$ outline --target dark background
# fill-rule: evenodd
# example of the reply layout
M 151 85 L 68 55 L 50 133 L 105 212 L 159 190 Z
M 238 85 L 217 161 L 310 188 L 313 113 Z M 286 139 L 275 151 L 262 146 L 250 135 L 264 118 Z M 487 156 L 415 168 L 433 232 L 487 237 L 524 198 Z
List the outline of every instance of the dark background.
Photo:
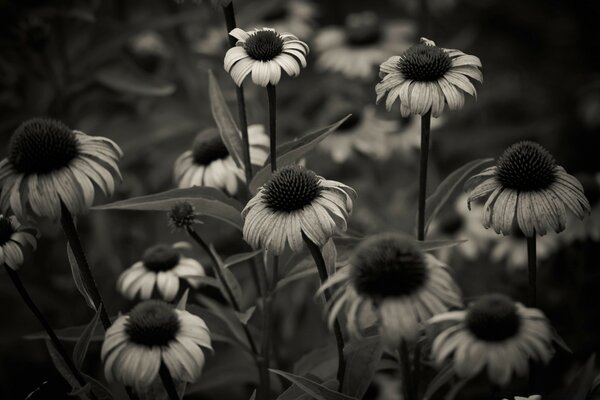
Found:
M 200 5 L 163 0 L 143 1 L 0 1 L 0 124 L 1 158 L 6 156 L 9 137 L 19 124 L 30 117 L 45 116 L 61 119 L 74 129 L 114 139 L 126 152 L 121 164 L 124 179 L 113 200 L 172 189 L 172 165 L 177 156 L 187 148 L 198 131 L 212 125 L 207 92 L 207 70 L 214 70 L 233 107 L 235 86 L 222 69 L 223 52 L 194 52 L 195 36 L 212 29 L 225 35 L 221 12 L 206 2 Z M 600 169 L 600 50 L 599 33 L 600 2 L 589 0 L 562 1 L 432 0 L 428 36 L 440 46 L 456 48 L 479 57 L 484 65 L 484 80 L 476 103 L 470 98 L 461 112 L 447 112 L 444 126 L 433 135 L 431 189 L 451 171 L 474 158 L 497 157 L 505 147 L 521 139 L 537 140 L 554 154 L 559 164 L 588 183 Z M 540 264 L 540 305 L 575 354 L 559 351 L 549 370 L 549 387 L 558 386 L 569 380 L 578 366 L 600 347 L 598 296 L 600 285 L 598 243 L 588 239 L 558 248 Z M 364 157 L 339 166 L 321 152 L 308 157 L 308 166 L 319 174 L 354 186 L 360 194 L 351 229 L 364 233 L 395 229 L 411 232 L 416 206 L 416 166 L 413 160 L 397 158 L 375 164 Z M 130 307 L 114 290 L 119 272 L 139 259 L 144 248 L 159 241 L 174 242 L 184 237 L 168 233 L 165 215 L 148 213 L 94 212 L 78 221 L 92 265 L 110 309 L 126 311 Z M 65 397 L 63 383 L 51 365 L 43 342 L 23 340 L 24 335 L 40 330 L 37 322 L 21 302 L 8 278 L 0 276 L 0 399 L 21 399 L 40 387 L 32 399 Z M 92 316 L 73 285 L 65 250 L 66 246 L 58 225 L 42 223 L 38 251 L 28 255 L 20 273 L 32 295 L 55 327 L 86 324 Z M 278 88 L 280 137 L 290 139 L 338 117 L 319 114 L 319 106 L 339 94 L 351 92 L 357 104 L 375 103 L 374 81 L 360 83 L 314 70 L 310 55 L 309 66 L 298 79 L 284 78 Z M 281 330 L 284 367 L 325 339 L 318 306 L 312 299 L 315 281 L 294 285 L 281 297 L 278 324 Z M 453 259 L 459 284 L 468 298 L 490 291 L 502 291 L 524 300 L 526 277 L 523 270 L 511 270 L 490 261 L 484 253 L 476 262 Z M 356 1 L 319 1 L 318 27 L 335 23 L 347 13 L 369 9 L 386 18 L 415 19 L 412 0 Z M 200 392 L 202 398 L 237 398 L 235 394 L 223 391 L 234 382 L 249 383 L 255 376 L 241 365 L 236 369 L 211 361 L 202 380 L 209 383 Z M 199 230 L 225 255 L 241 251 L 238 233 L 208 220 Z M 266 95 L 250 83 L 246 86 L 250 123 L 265 122 Z M 166 47 L 164 52 L 134 50 L 130 42 L 138 33 L 157 32 Z M 234 0 L 242 28 L 256 17 L 256 5 L 269 2 Z M 102 376 L 97 343 L 89 354 L 84 370 L 97 378 Z M 237 360 L 240 356 L 225 348 L 217 358 Z M 247 270 L 241 266 L 236 272 L 242 281 L 247 279 Z M 594 184 L 590 184 L 586 193 L 596 203 Z M 249 289 L 246 296 L 250 302 L 254 295 Z

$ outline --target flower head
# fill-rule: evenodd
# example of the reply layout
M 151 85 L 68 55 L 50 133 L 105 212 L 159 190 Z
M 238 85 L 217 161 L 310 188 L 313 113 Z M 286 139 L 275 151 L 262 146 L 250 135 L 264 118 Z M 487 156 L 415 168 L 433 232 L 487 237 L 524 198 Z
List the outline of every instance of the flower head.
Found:
M 142 259 L 123 272 L 117 281 L 117 288 L 120 293 L 129 299 L 133 299 L 139 294 L 139 299 L 146 300 L 152 298 L 154 294 L 167 301 L 172 301 L 180 290 L 181 281 L 194 288 L 198 287 L 200 283 L 198 278 L 206 276 L 203 266 L 194 259 L 183 257 L 175 246 L 160 244 L 149 248 L 144 252 Z
M 332 296 L 333 301 L 330 307 L 329 321 L 331 324 L 345 304 L 348 311 L 348 330 L 359 336 L 359 316 L 365 307 L 375 312 L 381 324 L 380 333 L 384 342 L 391 348 L 396 349 L 402 340 L 412 341 L 416 339 L 422 322 L 453 307 L 461 307 L 462 303 L 459 291 L 448 271 L 446 266 L 429 254 L 423 253 L 412 240 L 394 232 L 372 236 L 361 243 L 350 258 L 347 265 L 334 274 L 323 286 L 321 290 L 333 284 L 343 282 Z
M 175 309 L 162 301 L 150 300 L 138 304 L 129 314 L 120 316 L 106 332 L 101 352 L 106 378 L 110 381 L 117 381 L 129 386 L 135 387 L 137 392 L 142 392 L 156 380 L 161 363 L 164 363 L 175 381 L 192 383 L 200 377 L 205 361 L 205 356 L 201 348 L 212 350 L 209 330 L 202 319 L 184 310 Z
M 328 27 L 321 30 L 315 38 L 315 46 L 319 54 L 316 64 L 319 69 L 341 74 L 350 79 L 372 79 L 376 73 L 376 67 L 390 56 L 408 49 L 415 28 L 410 22 L 397 20 L 382 22 L 373 11 L 347 15 L 344 27 Z
M 106 194 L 112 194 L 115 186 L 114 177 L 121 177 L 117 163 L 122 155 L 120 148 L 112 141 L 106 138 L 89 136 L 79 131 L 73 131 L 61 122 L 48 119 L 35 118 L 25 122 L 18 127 L 11 138 L 8 157 L 0 162 L 0 185 L 2 189 L 0 200 L 1 209 L 5 211 L 10 208 L 20 220 L 25 220 L 29 217 L 48 217 L 55 220 L 61 217 L 61 203 L 65 206 L 71 214 L 80 214 L 86 212 L 92 205 L 95 193 L 94 184 Z
M 439 315 L 431 319 L 430 324 L 436 324 L 448 322 L 453 323 L 435 338 L 432 347 L 432 354 L 439 367 L 445 360 L 450 359 L 456 375 L 462 378 L 472 378 L 486 367 L 491 381 L 500 385 L 506 385 L 515 371 L 520 377 L 527 373 L 529 360 L 548 362 L 553 354 L 551 345 L 552 335 L 549 324 L 542 312 L 532 308 L 527 308 L 503 295 L 489 293 L 470 305 L 466 311 L 455 311 Z
M 303 246 L 303 233 L 314 243 L 322 247 L 338 228 L 345 231 L 348 217 L 351 212 L 356 193 L 353 189 L 339 182 L 324 179 L 313 172 L 298 165 L 289 165 L 277 170 L 248 203 L 241 214 L 245 219 L 243 231 L 244 239 L 255 248 L 264 248 L 278 256 L 284 251 L 287 241 L 292 251 L 299 252 Z
M 399 98 L 401 116 L 418 115 L 424 115 L 431 111 L 432 117 L 438 117 L 443 111 L 446 103 L 451 110 L 456 110 L 462 108 L 464 104 L 464 92 L 476 97 L 476 90 L 470 79 L 482 82 L 481 62 L 477 57 L 466 54 L 458 50 L 438 47 L 430 40 L 422 38 L 420 43 L 411 47 L 400 56 L 393 56 L 380 65 L 380 74 L 381 82 L 376 85 L 377 103 L 386 97 L 386 109 L 390 111 L 395 101 Z
M 528 141 L 522 141 L 511 146 L 498 158 L 496 166 L 490 167 L 466 181 L 466 187 L 470 189 L 468 202 L 488 196 L 484 209 L 484 224 L 486 228 L 493 227 L 496 232 L 506 235 L 511 233 L 515 220 L 520 230 L 529 238 L 536 234 L 545 235 L 549 229 L 557 233 L 565 230 L 567 214 L 565 207 L 571 210 L 581 220 L 590 210 L 590 204 L 584 195 L 582 185 L 572 176 L 566 173 L 563 167 L 558 166 L 552 155 L 539 144 Z
M 14 216 L 8 217 L 0 214 L 0 266 L 4 264 L 14 270 L 19 269 L 23 262 L 23 248 L 29 244 L 34 250 L 36 247 L 36 230 L 30 227 L 23 226 Z
M 265 87 L 269 85 L 277 85 L 280 79 L 282 69 L 290 76 L 295 76 L 299 75 L 301 67 L 306 67 L 306 57 L 309 51 L 308 45 L 289 33 L 279 33 L 270 28 L 257 29 L 247 32 L 235 27 L 229 34 L 238 40 L 237 45 L 227 51 L 224 61 L 224 68 L 232 77 L 235 83 L 240 86 L 246 77 L 251 73 L 253 82 L 257 85 Z
M 199 222 L 197 215 L 195 211 L 195 207 L 190 203 L 186 202 L 181 202 L 176 204 L 168 211 L 168 215 L 169 225 L 174 230 L 180 229 L 184 229 L 190 227 Z
M 240 186 L 240 182 L 246 181 L 244 171 L 236 165 L 216 129 L 212 128 L 204 131 L 197 135 L 191 150 L 187 150 L 176 160 L 174 168 L 174 178 L 179 188 L 186 188 L 196 186 L 209 186 L 222 190 L 231 195 L 236 194 Z M 268 157 L 268 147 L 269 139 L 262 125 L 250 125 L 248 129 L 251 164 L 257 166 L 262 166 Z

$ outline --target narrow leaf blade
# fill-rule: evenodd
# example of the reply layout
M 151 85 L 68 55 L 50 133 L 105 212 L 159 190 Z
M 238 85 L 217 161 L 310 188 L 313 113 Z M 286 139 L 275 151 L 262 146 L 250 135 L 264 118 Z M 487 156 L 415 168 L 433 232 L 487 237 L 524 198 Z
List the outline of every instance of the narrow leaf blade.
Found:
M 83 297 L 86 303 L 92 310 L 96 310 L 96 307 L 90 294 L 85 286 L 81 276 L 80 270 L 73 253 L 69 243 L 67 243 L 67 255 L 75 285 L 76 287 Z
M 97 328 L 101 312 L 102 306 L 101 304 L 96 313 L 88 325 L 87 325 L 79 339 L 76 343 L 74 348 L 73 355 L 73 360 L 77 368 L 80 368 L 82 365 L 86 355 L 93 335 Z

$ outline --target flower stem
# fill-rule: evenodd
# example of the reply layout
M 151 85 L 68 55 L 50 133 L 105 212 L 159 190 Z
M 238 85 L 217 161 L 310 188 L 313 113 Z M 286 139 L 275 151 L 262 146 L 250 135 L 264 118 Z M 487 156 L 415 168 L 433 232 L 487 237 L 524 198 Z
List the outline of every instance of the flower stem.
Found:
M 170 400 L 180 400 L 179 396 L 176 389 L 175 384 L 169 371 L 167 367 L 164 363 L 161 363 L 159 371 L 159 375 Z
M 61 202 L 61 224 L 78 266 L 83 283 L 88 291 L 96 308 L 101 307 L 100 314 L 100 318 L 105 331 L 111 326 L 111 322 L 107 312 L 105 304 L 99 291 L 86 258 L 85 253 L 71 214 L 65 204 Z
M 537 303 L 537 299 L 536 276 L 537 272 L 536 257 L 536 236 L 535 231 L 533 237 L 527 237 L 528 270 L 529 285 L 528 292 L 529 306 L 536 307 Z
M 27 291 L 20 278 L 17 271 L 16 271 L 4 264 L 5 269 L 17 290 L 26 304 L 44 328 L 53 345 L 81 387 L 83 387 L 87 384 L 85 380 L 71 358 L 67 353 L 51 326 L 42 313 L 35 304 Z M 96 396 L 91 393 L 89 394 L 94 398 Z
M 277 168 L 277 154 L 276 148 L 277 144 L 276 131 L 276 88 L 273 84 L 268 84 L 267 88 L 269 108 L 269 122 L 270 144 L 270 158 L 271 172 L 274 172 Z
M 408 400 L 415 400 L 415 397 L 413 397 L 412 385 L 411 368 L 409 352 L 408 346 L 406 341 L 402 340 L 400 344 L 399 351 L 402 377 L 402 381 L 403 399 Z
M 418 240 L 423 241 L 425 238 L 425 212 L 426 200 L 427 178 L 428 157 L 429 153 L 431 110 L 421 117 L 421 141 L 420 158 L 419 181 L 419 192 L 418 215 L 418 221 L 417 236 Z
M 334 322 L 334 333 L 336 341 L 338 354 L 338 365 L 337 378 L 339 387 L 338 390 L 342 389 L 345 372 L 344 341 L 344 340 L 339 320 L 336 318 Z M 318 245 L 313 242 L 302 232 L 302 237 L 310 252 L 316 264 L 322 284 L 329 278 L 327 269 L 321 250 Z M 328 289 L 324 291 L 326 303 L 330 301 L 332 295 L 330 290 Z

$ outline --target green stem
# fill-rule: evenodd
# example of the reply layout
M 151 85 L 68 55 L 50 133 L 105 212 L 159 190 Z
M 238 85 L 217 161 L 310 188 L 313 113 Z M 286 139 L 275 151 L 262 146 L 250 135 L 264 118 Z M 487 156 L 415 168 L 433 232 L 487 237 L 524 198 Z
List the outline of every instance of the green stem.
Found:
M 276 88 L 273 84 L 268 84 L 267 88 L 269 108 L 269 122 L 270 144 L 270 158 L 271 172 L 274 172 L 277 168 L 277 151 L 276 147 L 277 145 L 276 122 Z
M 111 322 L 107 312 L 106 307 L 89 266 L 88 262 L 71 214 L 67 207 L 61 201 L 61 224 L 76 261 L 84 285 L 91 297 L 96 308 L 101 307 L 100 314 L 100 318 L 105 331 L 111 326 Z
M 536 307 L 537 303 L 537 290 L 536 277 L 537 273 L 536 252 L 536 236 L 535 231 L 533 237 L 527 237 L 528 270 L 528 274 L 529 288 L 528 292 L 529 306 L 532 307 Z
M 402 380 L 403 400 L 416 400 L 413 396 L 412 385 L 411 368 L 409 352 L 408 346 L 406 341 L 402 340 L 399 349 L 400 360 L 402 376 Z
M 159 375 L 170 400 L 180 400 L 179 396 L 176 389 L 175 384 L 169 371 L 167 367 L 164 363 L 161 363 L 159 371 Z
M 431 110 L 421 117 L 421 141 L 420 158 L 419 181 L 418 223 L 417 234 L 417 238 L 421 241 L 425 240 L 425 212 L 426 202 L 428 158 L 430 143 L 430 132 Z
M 5 269 L 15 287 L 30 310 L 34 314 L 45 330 L 53 345 L 81 387 L 86 386 L 86 381 L 74 363 L 72 359 L 67 353 L 51 326 L 28 293 L 19 276 L 17 271 L 16 271 L 4 264 Z M 94 394 L 90 392 L 90 396 L 95 399 L 96 398 Z
M 337 318 L 334 322 L 334 335 L 336 340 L 338 356 L 338 365 L 337 378 L 339 386 L 338 390 L 342 389 L 345 372 L 344 340 L 339 320 Z M 321 283 L 325 283 L 329 277 L 328 274 L 326 265 L 321 250 L 318 245 L 313 242 L 302 232 L 302 237 L 310 252 L 316 264 L 320 277 Z M 329 302 L 332 296 L 331 290 L 327 289 L 324 293 L 325 301 Z

